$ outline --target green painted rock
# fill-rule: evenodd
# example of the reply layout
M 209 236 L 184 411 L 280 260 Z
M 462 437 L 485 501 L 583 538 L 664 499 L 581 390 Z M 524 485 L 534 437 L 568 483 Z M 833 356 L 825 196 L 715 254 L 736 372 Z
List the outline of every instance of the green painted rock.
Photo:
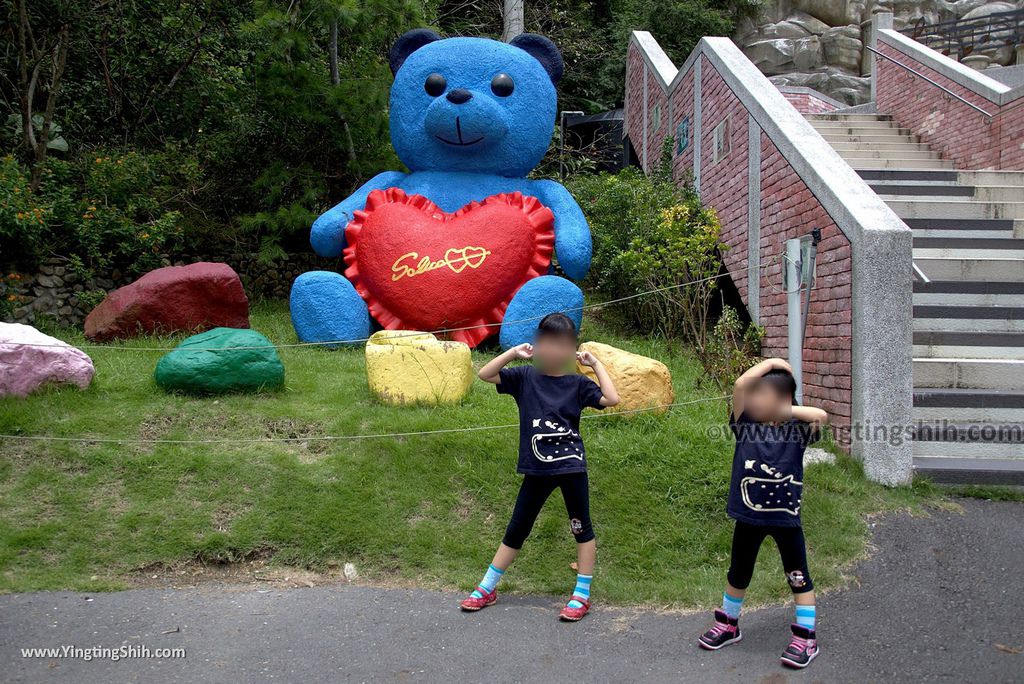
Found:
M 165 390 L 197 394 L 216 394 L 234 392 L 255 392 L 281 387 L 284 381 L 284 368 L 276 350 L 265 336 L 252 330 L 220 327 L 189 337 L 159 360 L 154 374 L 157 384 Z

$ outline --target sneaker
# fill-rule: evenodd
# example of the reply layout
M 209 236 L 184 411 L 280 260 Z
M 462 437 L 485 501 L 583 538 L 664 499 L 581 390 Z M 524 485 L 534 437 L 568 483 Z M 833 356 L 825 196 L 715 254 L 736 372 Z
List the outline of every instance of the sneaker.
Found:
M 820 653 L 816 640 L 815 631 L 799 625 L 791 624 L 792 634 L 791 641 L 782 654 L 780 659 L 782 664 L 789 667 L 801 669 L 807 667 L 814 658 Z
M 742 636 L 738 626 L 738 618 L 729 617 L 726 613 L 717 609 L 714 614 L 715 622 L 713 626 L 699 638 L 698 645 L 707 650 L 718 650 L 723 647 L 740 641 Z
M 572 599 L 583 604 L 578 608 L 570 607 L 568 604 L 562 608 L 559 616 L 560 620 L 572 622 L 581 620 L 588 612 L 590 607 L 590 601 L 574 596 Z
M 485 607 L 493 605 L 497 600 L 497 593 L 496 589 L 488 593 L 484 591 L 482 587 L 478 587 L 477 591 L 483 593 L 483 597 L 478 598 L 471 595 L 460 603 L 460 607 L 463 611 L 472 612 L 478 611 Z

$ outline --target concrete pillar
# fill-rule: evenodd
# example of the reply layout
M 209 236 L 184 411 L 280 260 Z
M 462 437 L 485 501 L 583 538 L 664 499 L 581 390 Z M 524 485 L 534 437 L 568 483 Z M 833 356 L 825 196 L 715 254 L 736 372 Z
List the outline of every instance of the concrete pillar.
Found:
M 878 12 L 873 15 L 869 35 L 869 46 L 878 50 L 878 42 L 877 37 L 878 31 L 893 28 L 893 14 L 890 12 Z M 870 86 L 870 101 L 877 102 L 876 93 L 877 71 L 876 67 L 877 61 L 876 55 L 868 50 L 864 50 L 867 56 L 865 64 L 865 70 L 871 75 Z
M 761 179 L 761 129 L 752 114 L 748 114 L 748 223 L 747 256 L 748 274 L 747 287 L 747 308 L 753 323 L 759 323 L 759 307 L 761 273 L 760 254 Z

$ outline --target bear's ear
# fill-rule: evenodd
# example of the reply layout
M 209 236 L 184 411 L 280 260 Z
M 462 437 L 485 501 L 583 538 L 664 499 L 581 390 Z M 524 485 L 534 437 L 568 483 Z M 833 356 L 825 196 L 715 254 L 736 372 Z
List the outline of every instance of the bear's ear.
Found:
M 420 28 L 408 31 L 399 37 L 390 50 L 388 55 L 390 68 L 393 74 L 397 72 L 409 55 L 425 45 L 442 39 L 437 33 L 429 29 Z
M 553 83 L 557 84 L 563 74 L 564 66 L 563 58 L 555 44 L 548 38 L 539 34 L 531 33 L 522 33 L 513 39 L 510 44 L 527 52 L 540 62 L 549 75 Z

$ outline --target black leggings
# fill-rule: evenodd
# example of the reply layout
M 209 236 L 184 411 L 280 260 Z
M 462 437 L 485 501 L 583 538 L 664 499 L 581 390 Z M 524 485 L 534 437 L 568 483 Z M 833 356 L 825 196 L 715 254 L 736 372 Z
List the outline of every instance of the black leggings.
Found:
M 570 530 L 578 543 L 584 543 L 595 539 L 589 512 L 589 490 L 587 472 L 558 475 L 525 475 L 520 488 L 511 519 L 506 530 L 503 542 L 506 546 L 516 549 L 520 549 L 531 531 L 539 513 L 551 493 L 557 488 L 561 489 L 570 524 Z
M 794 593 L 804 593 L 813 590 L 813 584 L 808 570 L 804 535 L 801 527 L 767 526 L 758 526 L 736 521 L 732 547 L 731 565 L 727 575 L 729 584 L 738 589 L 746 589 L 750 583 L 759 549 L 766 537 L 771 536 L 777 544 L 788 583 Z

